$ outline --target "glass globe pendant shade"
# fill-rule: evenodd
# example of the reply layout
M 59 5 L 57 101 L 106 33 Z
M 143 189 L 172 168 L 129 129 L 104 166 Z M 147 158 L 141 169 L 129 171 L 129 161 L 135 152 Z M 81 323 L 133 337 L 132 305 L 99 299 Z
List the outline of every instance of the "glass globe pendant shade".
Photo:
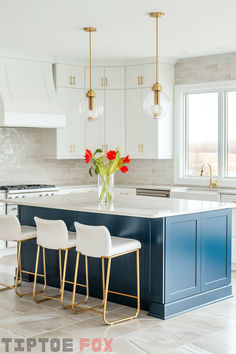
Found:
M 143 102 L 143 108 L 146 113 L 151 117 L 155 119 L 158 119 L 163 117 L 167 114 L 169 103 L 170 103 L 168 95 L 162 91 L 160 91 L 160 104 L 155 104 L 154 91 L 150 91 L 145 98 Z
M 103 115 L 103 110 L 104 110 L 103 106 L 101 102 L 98 98 L 94 97 L 93 100 L 93 110 L 89 109 L 89 100 L 87 97 L 83 97 L 85 98 L 80 102 L 79 109 L 79 114 L 83 116 L 84 118 L 90 122 L 93 122 L 98 119 Z

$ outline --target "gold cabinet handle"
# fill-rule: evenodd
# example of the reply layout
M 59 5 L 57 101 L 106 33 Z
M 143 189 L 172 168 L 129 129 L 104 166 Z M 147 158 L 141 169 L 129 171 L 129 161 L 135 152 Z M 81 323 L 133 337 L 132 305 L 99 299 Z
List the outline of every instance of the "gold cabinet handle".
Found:
M 141 81 L 140 80 L 140 76 L 138 76 L 138 84 L 139 86 Z
M 69 85 L 70 85 L 74 84 L 72 82 L 72 76 L 69 76 Z
M 70 143 L 70 152 L 72 152 L 72 145 Z
M 140 144 L 138 144 L 138 150 L 140 153 Z
M 73 152 L 75 152 L 75 144 L 73 144 Z
M 128 195 L 130 193 L 126 192 L 120 192 L 120 195 Z
M 101 81 L 101 86 L 104 87 L 104 78 L 102 76 Z
M 75 84 L 76 86 L 76 78 L 77 77 L 73 76 L 73 82 L 72 80 L 74 86 Z
M 109 86 L 108 85 L 108 80 L 109 79 L 105 78 L 105 87 Z

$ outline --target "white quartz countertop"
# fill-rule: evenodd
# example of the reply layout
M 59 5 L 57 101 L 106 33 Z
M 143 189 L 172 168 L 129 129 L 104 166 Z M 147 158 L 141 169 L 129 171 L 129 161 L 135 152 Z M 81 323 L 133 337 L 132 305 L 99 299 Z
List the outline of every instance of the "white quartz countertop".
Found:
M 91 192 L 80 194 L 69 194 L 41 197 L 35 197 L 20 199 L 8 200 L 4 199 L 0 201 L 14 204 L 47 208 L 67 210 L 97 213 L 138 217 L 149 218 L 157 218 L 168 217 L 176 215 L 189 214 L 193 213 L 217 210 L 229 208 L 236 208 L 235 204 L 215 202 L 195 200 L 174 199 L 168 198 L 161 198 L 138 196 L 117 196 L 114 200 L 112 204 L 100 204 L 98 200 L 97 193 Z

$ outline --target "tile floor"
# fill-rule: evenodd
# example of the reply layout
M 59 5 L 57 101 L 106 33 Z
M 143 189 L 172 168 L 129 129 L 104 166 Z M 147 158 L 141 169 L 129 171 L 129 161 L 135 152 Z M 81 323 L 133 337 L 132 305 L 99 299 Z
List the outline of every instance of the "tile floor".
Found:
M 73 353 L 80 353 L 80 338 L 101 338 L 103 351 L 105 347 L 103 338 L 112 339 L 111 345 L 113 353 L 132 354 L 146 353 L 193 354 L 198 353 L 207 354 L 211 353 L 218 354 L 236 354 L 236 297 L 179 316 L 165 321 L 147 316 L 146 312 L 141 311 L 138 319 L 112 326 L 104 325 L 100 316 L 89 311 L 79 315 L 73 314 L 71 310 L 63 310 L 57 301 L 50 301 L 36 305 L 30 297 L 20 298 L 15 295 L 14 291 L 10 290 L 0 293 L 0 353 L 5 353 L 5 346 L 1 338 L 23 339 L 30 338 L 35 345 L 31 350 L 32 353 L 42 353 L 42 344 L 36 340 L 43 337 L 49 340 L 56 338 L 61 341 L 66 338 L 73 338 Z M 7 272 L 13 275 L 15 266 L 15 251 L 0 250 L 0 281 L 10 280 Z M 111 319 L 124 314 L 130 313 L 134 310 L 117 304 L 109 303 L 109 315 Z M 15 353 L 14 349 L 17 344 L 9 343 L 9 353 Z M 236 291 L 236 271 L 232 275 L 233 286 Z M 44 352 L 52 353 L 50 345 L 46 343 Z M 94 353 L 91 348 L 85 348 L 84 353 Z M 70 299 L 71 293 L 66 293 L 66 299 Z M 26 282 L 25 286 L 29 288 L 33 285 Z M 91 304 L 95 303 L 97 299 L 91 299 Z M 26 344 L 23 344 L 26 353 L 27 351 Z M 59 352 L 63 352 L 61 348 Z

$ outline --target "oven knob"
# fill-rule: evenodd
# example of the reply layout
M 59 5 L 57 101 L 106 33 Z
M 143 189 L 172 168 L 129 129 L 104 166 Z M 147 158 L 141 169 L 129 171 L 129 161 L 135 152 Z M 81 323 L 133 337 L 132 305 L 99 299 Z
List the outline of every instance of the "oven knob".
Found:
M 45 196 L 49 196 L 48 192 L 46 195 L 45 193 Z
M 40 194 L 39 193 L 39 197 L 42 197 L 44 195 Z
M 15 196 L 15 199 L 19 198 L 19 196 Z

